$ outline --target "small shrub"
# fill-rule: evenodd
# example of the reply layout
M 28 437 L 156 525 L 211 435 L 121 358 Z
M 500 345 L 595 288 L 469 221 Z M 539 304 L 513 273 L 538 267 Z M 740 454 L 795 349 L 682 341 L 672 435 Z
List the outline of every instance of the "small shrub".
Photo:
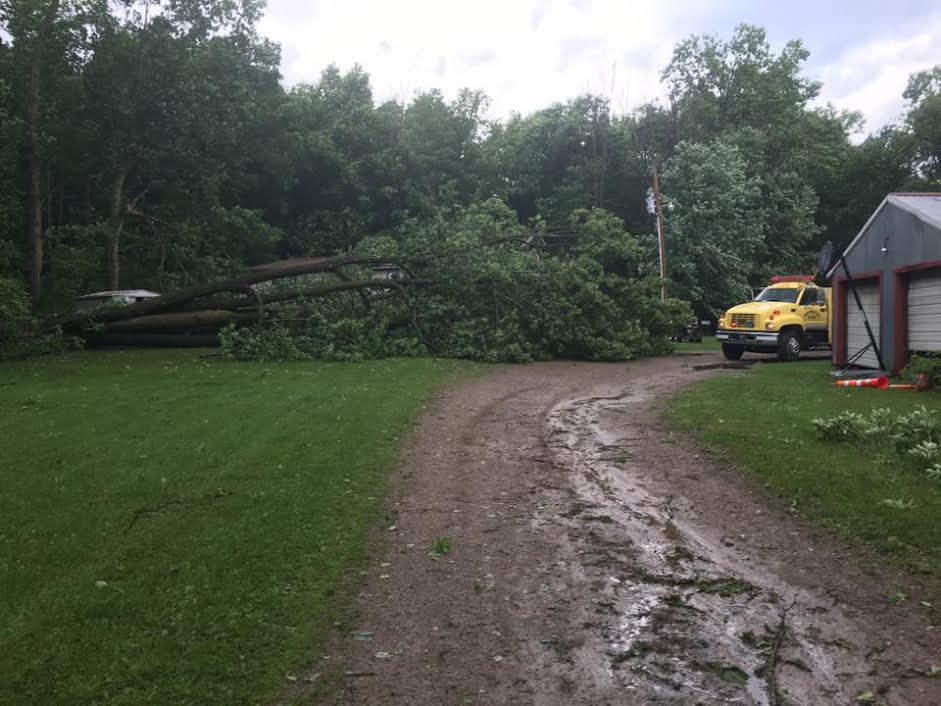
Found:
M 451 552 L 452 546 L 451 539 L 447 536 L 443 536 L 437 538 L 434 542 L 432 548 L 432 555 L 438 557 L 447 555 Z
M 921 459 L 925 464 L 932 465 L 936 465 L 941 459 L 941 445 L 932 441 L 923 441 L 911 449 L 909 453 Z
M 868 415 L 851 412 L 844 412 L 829 418 L 819 418 L 812 420 L 819 436 L 826 441 L 850 443 L 879 452 L 887 448 L 899 456 L 917 458 L 919 465 L 928 477 L 937 480 L 941 479 L 941 424 L 936 411 L 921 406 L 906 414 L 900 414 L 889 408 L 876 408 Z
M 897 426 L 892 437 L 902 446 L 911 447 L 923 441 L 941 441 L 941 420 L 937 417 L 937 410 L 928 410 L 924 405 L 907 414 L 895 418 Z
M 941 357 L 937 356 L 923 355 L 915 355 L 910 358 L 908 365 L 901 371 L 902 375 L 914 379 L 920 374 L 925 374 L 933 386 L 941 385 Z
M 830 441 L 845 441 L 860 438 L 865 421 L 862 415 L 854 412 L 843 412 L 831 418 L 815 418 L 812 422 L 821 438 Z

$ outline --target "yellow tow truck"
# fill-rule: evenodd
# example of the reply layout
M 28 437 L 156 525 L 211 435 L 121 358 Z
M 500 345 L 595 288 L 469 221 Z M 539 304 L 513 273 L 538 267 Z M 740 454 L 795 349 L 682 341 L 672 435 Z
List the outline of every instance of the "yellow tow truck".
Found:
M 780 361 L 796 361 L 802 350 L 814 350 L 829 349 L 832 342 L 832 293 L 830 288 L 815 286 L 813 276 L 773 276 L 771 285 L 767 287 L 752 301 L 731 308 L 719 319 L 716 339 L 721 342 L 724 356 L 730 360 L 739 360 L 745 352 L 775 353 Z

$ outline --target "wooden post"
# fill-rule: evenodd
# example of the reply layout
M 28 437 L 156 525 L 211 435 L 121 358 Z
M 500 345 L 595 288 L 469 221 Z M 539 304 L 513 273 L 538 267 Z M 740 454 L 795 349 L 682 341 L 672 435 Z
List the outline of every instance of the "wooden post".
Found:
M 660 275 L 661 279 L 661 301 L 667 298 L 666 280 L 667 276 L 666 264 L 665 241 L 662 218 L 661 198 L 658 174 L 656 168 L 653 169 L 653 184 L 655 207 L 659 246 Z

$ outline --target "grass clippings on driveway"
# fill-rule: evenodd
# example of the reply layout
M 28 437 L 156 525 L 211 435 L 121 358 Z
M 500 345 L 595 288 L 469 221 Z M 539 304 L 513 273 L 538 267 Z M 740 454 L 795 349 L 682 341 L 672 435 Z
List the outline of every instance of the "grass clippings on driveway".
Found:
M 241 704 L 259 702 L 285 682 L 285 674 L 307 662 L 326 635 L 336 602 L 332 596 L 342 575 L 364 561 L 366 532 L 384 494 L 385 474 L 420 403 L 432 389 L 468 366 L 450 361 L 402 360 L 356 363 L 244 364 L 202 359 L 197 352 L 143 351 L 74 354 L 0 366 L 0 435 L 3 439 L 0 492 L 0 703 Z

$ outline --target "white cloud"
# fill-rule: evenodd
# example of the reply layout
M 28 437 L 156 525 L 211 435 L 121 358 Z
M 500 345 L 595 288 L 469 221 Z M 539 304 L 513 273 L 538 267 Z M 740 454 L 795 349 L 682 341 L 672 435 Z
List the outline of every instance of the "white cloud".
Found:
M 377 99 L 407 99 L 417 90 L 440 88 L 450 97 L 463 87 L 483 89 L 492 99 L 492 115 L 502 118 L 514 110 L 526 113 L 586 91 L 607 93 L 617 110 L 625 110 L 660 95 L 659 70 L 668 62 L 674 41 L 693 30 L 696 18 L 704 12 L 702 2 L 678 2 L 666 8 L 647 2 L 572 0 L 479 0 L 473 3 L 442 0 L 404 0 L 400 2 L 371 2 L 364 0 L 312 4 L 294 0 L 271 0 L 260 30 L 283 45 L 284 53 L 283 71 L 287 84 L 316 80 L 321 70 L 332 61 L 345 70 L 359 62 L 371 76 Z
M 905 110 L 902 94 L 912 73 L 930 68 L 941 62 L 941 13 L 924 19 L 915 33 L 893 36 L 887 32 L 885 36 L 848 49 L 817 73 L 824 84 L 821 101 L 831 102 L 839 108 L 862 111 L 867 120 L 864 133 L 875 132 L 885 125 L 895 122 Z
M 316 81 L 321 71 L 332 62 L 347 70 L 358 62 L 369 73 L 377 100 L 408 100 L 416 91 L 439 87 L 450 98 L 462 87 L 481 89 L 492 98 L 491 115 L 504 118 L 513 110 L 526 113 L 589 91 L 608 94 L 616 111 L 623 112 L 664 94 L 658 78 L 676 42 L 692 33 L 713 33 L 728 36 L 745 11 L 741 0 L 662 0 L 656 3 L 633 0 L 406 0 L 270 0 L 260 31 L 283 45 L 283 73 L 287 84 Z M 872 131 L 893 120 L 904 109 L 901 95 L 910 72 L 941 62 L 941 15 L 926 9 L 926 19 L 909 12 L 906 21 L 919 23 L 912 33 L 900 18 L 898 25 L 887 25 L 884 17 L 875 21 L 879 38 L 844 47 L 853 41 L 817 31 L 816 43 L 831 41 L 829 46 L 811 46 L 811 74 L 825 82 L 821 98 L 842 108 L 862 110 Z M 793 27 L 793 15 L 782 19 L 780 6 L 746 5 L 750 21 L 766 24 L 773 34 L 777 24 L 787 18 L 788 32 L 801 37 L 800 26 Z M 844 12 L 853 12 L 853 2 L 844 7 L 826 6 L 828 16 L 834 21 Z M 814 54 L 837 58 L 822 66 L 814 64 Z M 808 31 L 820 20 L 807 15 Z

